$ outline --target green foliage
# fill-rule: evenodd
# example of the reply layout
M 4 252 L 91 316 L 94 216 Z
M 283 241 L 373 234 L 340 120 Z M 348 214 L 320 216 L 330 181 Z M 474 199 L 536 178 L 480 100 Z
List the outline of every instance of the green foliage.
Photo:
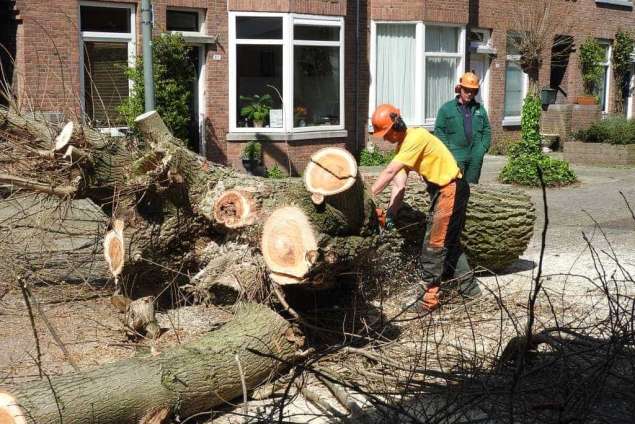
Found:
M 500 155 L 505 156 L 509 154 L 510 148 L 514 145 L 519 143 L 519 140 L 509 137 L 503 137 L 503 138 L 495 140 L 492 144 L 489 150 L 489 154 L 496 155 Z
M 631 55 L 635 48 L 635 40 L 631 32 L 619 30 L 616 34 L 612 50 L 612 60 L 613 74 L 617 89 L 616 92 L 615 104 L 617 112 L 622 112 L 624 107 L 624 99 L 625 95 L 628 91 L 631 62 Z
M 189 58 L 191 48 L 186 45 L 181 34 L 164 34 L 159 37 L 153 39 L 152 51 L 153 55 L 153 71 L 156 109 L 165 123 L 175 136 L 189 142 L 190 146 L 194 146 L 196 140 L 189 140 L 190 108 L 195 69 Z M 133 87 L 130 97 L 119 106 L 118 110 L 126 119 L 128 126 L 134 128 L 134 119 L 144 112 L 144 91 L 143 58 L 138 56 L 135 67 L 127 69 L 128 76 L 133 82 Z
M 241 154 L 241 159 L 256 160 L 260 160 L 262 157 L 262 147 L 260 143 L 256 141 L 249 141 L 245 146 Z
M 528 154 L 517 156 L 510 155 L 510 159 L 501 172 L 499 178 L 502 183 L 511 183 L 530 186 L 539 186 L 540 182 L 537 171 L 538 166 L 543 170 L 543 180 L 547 186 L 561 186 L 570 184 L 576 181 L 575 174 L 566 161 L 556 159 L 541 153 L 537 154 Z
M 541 103 L 539 97 L 535 95 L 528 95 L 524 100 L 521 118 L 522 141 L 512 145 L 509 150 L 509 159 L 499 176 L 500 182 L 532 186 L 540 186 L 537 168 L 541 168 L 543 172 L 543 180 L 547 186 L 558 186 L 570 184 L 576 181 L 576 177 L 567 162 L 553 158 L 544 154 L 541 149 L 540 125 Z
M 629 120 L 621 116 L 615 116 L 598 121 L 593 124 L 588 128 L 575 133 L 574 137 L 580 141 L 593 143 L 628 144 L 635 144 L 635 120 L 631 119 Z
M 248 103 L 247 105 L 242 107 L 240 112 L 241 116 L 250 120 L 253 122 L 259 122 L 263 123 L 268 116 L 272 105 L 272 97 L 268 94 L 263 95 L 254 95 L 250 97 L 246 96 L 240 96 L 240 100 Z
M 265 176 L 268 178 L 279 179 L 286 178 L 286 176 L 284 172 L 279 168 L 277 164 L 274 164 L 271 168 L 267 169 Z
M 360 166 L 378 166 L 388 164 L 394 158 L 395 154 L 394 152 L 382 152 L 374 148 L 372 151 L 365 148 L 361 151 L 360 156 Z
M 585 40 L 579 48 L 580 58 L 580 67 L 582 75 L 584 91 L 586 95 L 596 95 L 601 84 L 604 71 L 602 63 L 605 61 L 605 51 L 600 45 L 595 38 L 590 37 Z

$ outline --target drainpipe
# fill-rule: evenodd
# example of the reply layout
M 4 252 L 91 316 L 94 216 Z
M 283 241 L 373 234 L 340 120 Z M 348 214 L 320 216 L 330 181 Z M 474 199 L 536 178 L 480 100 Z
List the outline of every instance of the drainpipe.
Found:
M 143 57 L 144 85 L 145 113 L 155 109 L 155 102 L 152 57 L 152 31 L 153 21 L 151 0 L 142 0 L 141 5 L 142 40 L 143 47 L 142 50 Z
M 360 21 L 360 0 L 356 0 L 356 22 L 355 49 L 356 47 L 355 58 L 354 84 L 355 88 L 355 154 L 359 154 L 360 150 L 360 137 L 359 124 L 360 120 L 359 113 L 359 95 L 360 63 L 360 49 L 361 43 L 360 36 L 361 32 Z

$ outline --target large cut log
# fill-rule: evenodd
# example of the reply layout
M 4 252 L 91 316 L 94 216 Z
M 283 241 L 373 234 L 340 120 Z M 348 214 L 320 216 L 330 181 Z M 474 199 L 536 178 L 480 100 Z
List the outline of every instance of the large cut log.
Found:
M 251 391 L 283 368 L 282 362 L 257 354 L 265 353 L 290 362 L 303 342 L 303 337 L 283 318 L 265 306 L 256 304 L 246 304 L 240 308 L 233 320 L 198 341 L 164 352 L 156 356 L 138 357 L 114 363 L 89 371 L 58 376 L 5 388 L 0 393 L 0 424 L 87 424 L 94 423 L 109 424 L 140 423 L 160 411 L 168 411 L 170 415 L 184 418 L 225 404 L 243 394 L 242 383 Z
M 57 199 L 40 195 L 26 194 L 12 197 L 0 201 L 0 266 L 4 280 L 29 273 L 36 282 L 87 282 L 96 283 L 108 281 L 111 277 L 102 255 L 101 237 L 105 232 L 109 218 L 90 199 L 84 199 L 60 203 Z
M 470 187 L 471 193 L 468 205 L 466 222 L 462 237 L 462 244 L 473 268 L 479 266 L 492 271 L 500 271 L 514 262 L 524 253 L 533 234 L 535 219 L 535 208 L 529 196 L 520 189 L 508 186 L 479 184 Z M 429 197 L 424 184 L 418 181 L 410 181 L 407 187 L 403 205 L 396 218 L 397 230 L 411 243 L 420 244 L 425 232 L 426 217 L 429 209 Z M 378 199 L 384 206 L 388 204 L 390 193 L 385 192 Z

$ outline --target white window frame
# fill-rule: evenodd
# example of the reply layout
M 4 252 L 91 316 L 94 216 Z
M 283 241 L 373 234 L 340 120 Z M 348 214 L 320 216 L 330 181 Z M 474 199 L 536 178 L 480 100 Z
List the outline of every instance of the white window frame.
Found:
M 627 104 L 627 119 L 634 119 L 634 105 L 635 97 L 634 93 L 635 89 L 635 60 L 631 64 L 631 77 L 629 85 L 629 94 Z
M 601 110 L 602 114 L 608 114 L 610 107 L 609 103 L 610 99 L 610 95 L 612 75 L 612 67 L 611 63 L 612 51 L 612 44 L 610 40 L 604 39 L 597 39 L 597 41 L 601 46 L 606 47 L 606 53 L 605 60 L 601 65 L 606 68 L 606 81 L 602 82 L 606 84 L 605 88 L 604 99 L 604 108 Z
M 128 4 L 94 1 L 81 1 L 78 6 L 78 15 L 81 20 L 81 6 L 128 9 L 130 10 L 130 33 L 118 33 L 87 31 L 81 31 L 81 21 L 78 26 L 80 27 L 79 48 L 80 105 L 83 116 L 86 111 L 85 107 L 84 46 L 84 42 L 127 42 L 128 52 L 128 67 L 134 67 L 136 60 L 136 8 L 134 4 Z M 128 127 L 104 127 L 102 132 L 109 133 L 114 136 L 122 135 L 122 131 L 129 128 Z M 129 79 L 129 94 L 133 88 L 133 81 Z
M 170 30 L 171 33 L 177 33 L 181 34 L 185 37 L 190 36 L 195 36 L 206 35 L 205 18 L 205 14 L 204 10 L 200 9 L 192 8 L 176 7 L 168 6 L 166 9 L 166 30 L 167 28 L 167 12 L 172 11 L 196 13 L 197 17 L 199 30 L 197 31 L 176 31 Z
M 415 114 L 414 122 L 407 122 L 411 127 L 424 127 L 430 129 L 434 128 L 435 119 L 425 119 L 425 65 L 427 57 L 450 57 L 459 59 L 456 71 L 456 82 L 465 71 L 466 55 L 466 25 L 419 21 L 405 21 L 371 20 L 370 37 L 370 75 L 368 124 L 369 132 L 372 132 L 371 118 L 373 112 L 377 106 L 376 90 L 377 60 L 377 25 L 388 24 L 407 24 L 416 25 L 415 54 L 415 93 L 422 93 L 422 96 L 415 96 Z M 459 32 L 457 53 L 425 52 L 425 32 L 426 26 L 436 26 L 458 28 Z
M 287 13 L 255 12 L 229 12 L 228 39 L 229 37 L 229 125 L 230 133 L 295 133 L 340 131 L 345 129 L 345 95 L 344 91 L 345 77 L 345 26 L 343 17 L 310 15 Z M 283 69 L 282 78 L 284 82 L 282 92 L 283 128 L 269 128 L 237 127 L 237 76 L 236 59 L 237 45 L 282 45 Z M 325 46 L 340 47 L 340 77 L 339 97 L 340 105 L 340 125 L 330 125 L 299 127 L 293 128 L 294 90 L 294 49 L 295 45 Z M 278 40 L 254 39 L 236 39 L 236 18 L 244 16 L 251 17 L 282 17 L 282 39 Z M 340 41 L 328 41 L 294 40 L 294 28 L 295 24 L 323 26 L 335 26 L 340 28 Z
M 504 115 L 502 123 L 503 126 L 519 126 L 521 123 L 521 115 Z M 522 109 L 522 103 L 527 94 L 528 90 L 529 81 L 528 76 L 525 72 L 522 72 L 522 88 L 521 111 Z M 507 54 L 505 64 L 505 75 L 510 62 L 514 63 L 520 67 L 521 55 L 515 55 Z M 505 91 L 504 89 L 503 108 L 503 112 L 504 114 Z M 507 82 L 505 78 L 505 86 Z
M 199 146 L 199 154 L 204 157 L 206 153 L 205 121 L 206 117 L 206 100 L 207 96 L 206 71 L 207 65 L 206 61 L 207 55 L 207 43 L 201 43 L 197 42 L 201 37 L 205 37 L 207 33 L 205 14 L 204 10 L 198 9 L 175 7 L 168 7 L 166 10 L 166 29 L 167 27 L 167 11 L 173 10 L 173 11 L 196 12 L 198 16 L 199 31 L 171 31 L 172 34 L 181 34 L 188 45 L 199 48 L 199 55 L 198 59 L 200 64 L 200 71 L 197 83 L 197 103 L 198 107 L 197 114 L 198 118 Z

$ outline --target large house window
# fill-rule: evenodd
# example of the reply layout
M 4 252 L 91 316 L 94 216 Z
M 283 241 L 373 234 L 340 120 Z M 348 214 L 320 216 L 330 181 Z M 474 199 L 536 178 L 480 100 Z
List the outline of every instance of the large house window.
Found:
M 528 78 L 521 68 L 520 61 L 521 57 L 518 48 L 518 43 L 514 41 L 513 35 L 509 35 L 507 42 L 506 69 L 505 76 L 504 109 L 504 116 L 503 125 L 520 125 L 522 104 L 528 88 Z
M 438 111 L 442 104 L 454 97 L 454 87 L 464 69 L 465 28 L 458 26 L 430 25 L 419 22 L 398 23 L 394 22 L 373 22 L 371 28 L 371 64 L 370 113 L 378 104 L 391 103 L 398 107 L 407 122 L 412 125 L 433 125 Z
M 598 40 L 599 44 L 603 48 L 604 52 L 604 60 L 602 64 L 603 68 L 603 72 L 602 79 L 598 88 L 598 96 L 602 113 L 608 113 L 609 98 L 610 78 L 610 60 L 612 52 L 611 49 L 611 43 L 607 40 Z
M 130 83 L 125 70 L 134 64 L 135 48 L 134 19 L 135 11 L 134 6 L 129 5 L 89 2 L 80 3 L 80 42 L 82 104 L 85 115 L 93 124 L 99 127 L 125 127 L 125 121 L 117 111 L 117 107 L 129 96 Z
M 338 17 L 322 17 L 288 14 L 230 12 L 230 130 L 238 132 L 253 132 L 256 126 L 259 132 L 279 132 L 344 129 L 343 89 L 344 85 L 343 58 L 343 19 Z M 255 108 L 265 112 L 256 114 L 250 113 Z

